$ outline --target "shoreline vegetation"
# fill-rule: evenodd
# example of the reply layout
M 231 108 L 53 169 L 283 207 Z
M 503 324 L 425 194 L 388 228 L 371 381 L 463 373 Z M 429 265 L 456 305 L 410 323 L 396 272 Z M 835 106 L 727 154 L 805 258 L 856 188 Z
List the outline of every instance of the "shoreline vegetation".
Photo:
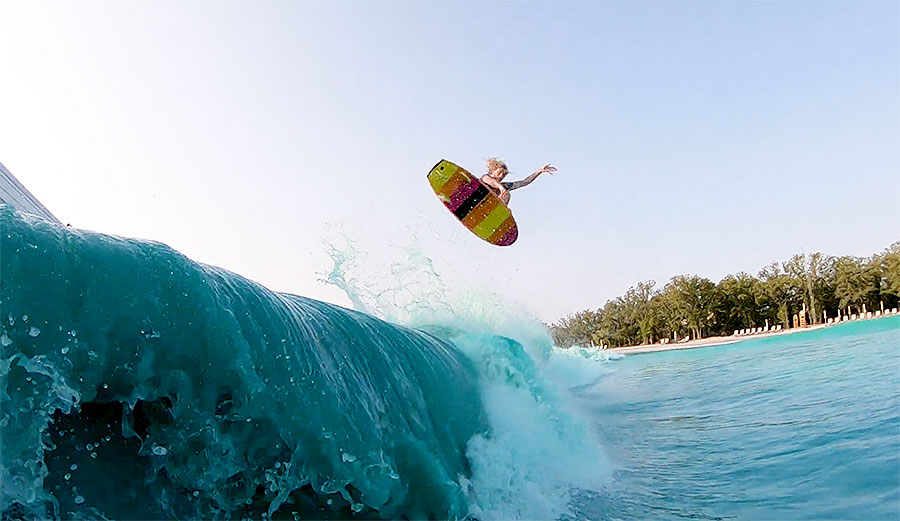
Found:
M 628 290 L 625 295 L 610 300 L 601 308 L 577 312 L 549 326 L 555 345 L 562 348 L 577 346 L 605 349 L 622 354 L 664 351 L 734 343 L 746 340 L 813 330 L 844 322 L 879 318 L 898 314 L 900 303 L 900 240 L 881 252 L 866 258 L 847 256 L 835 257 L 820 253 L 798 254 L 783 262 L 773 262 L 762 269 L 756 277 L 743 272 L 726 276 L 717 284 L 705 278 L 693 275 L 674 276 L 662 289 L 655 289 L 655 281 L 640 282 Z
M 717 336 L 677 343 L 665 343 L 647 344 L 610 348 L 608 352 L 620 354 L 636 354 L 678 350 L 684 350 L 696 348 L 735 344 L 744 341 L 814 331 L 840 324 L 856 321 L 872 320 L 900 315 L 900 309 L 886 309 L 884 313 L 877 312 L 870 312 L 866 315 L 858 315 L 854 318 L 847 318 L 841 321 L 834 321 L 827 323 L 789 329 L 784 329 L 741 335 Z

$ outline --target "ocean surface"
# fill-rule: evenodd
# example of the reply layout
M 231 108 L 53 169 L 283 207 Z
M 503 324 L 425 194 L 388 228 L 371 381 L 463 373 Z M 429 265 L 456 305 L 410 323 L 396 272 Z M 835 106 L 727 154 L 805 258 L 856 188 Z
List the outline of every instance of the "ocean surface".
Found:
M 843 325 L 819 331 L 689 351 L 620 357 L 585 349 L 555 350 L 541 321 L 487 293 L 446 286 L 422 252 L 410 252 L 380 272 L 360 268 L 358 251 L 332 247 L 333 269 L 322 279 L 344 290 L 356 310 L 270 290 L 226 270 L 194 262 L 163 244 L 60 227 L 0 206 L 0 511 L 4 519 L 561 519 L 897 519 L 900 514 L 900 317 Z

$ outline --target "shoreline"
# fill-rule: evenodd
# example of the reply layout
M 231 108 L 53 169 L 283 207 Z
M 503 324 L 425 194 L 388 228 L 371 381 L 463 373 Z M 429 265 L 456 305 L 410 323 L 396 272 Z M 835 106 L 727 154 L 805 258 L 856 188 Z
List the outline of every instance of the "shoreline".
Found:
M 668 351 L 683 350 L 733 344 L 749 340 L 814 331 L 850 322 L 857 322 L 887 318 L 895 315 L 891 314 L 859 320 L 844 321 L 830 324 L 818 324 L 802 328 L 784 329 L 780 331 L 760 333 L 750 335 L 736 336 L 732 335 L 724 336 L 709 337 L 677 344 L 650 344 L 612 348 L 604 351 L 609 353 L 624 354 L 641 354 Z

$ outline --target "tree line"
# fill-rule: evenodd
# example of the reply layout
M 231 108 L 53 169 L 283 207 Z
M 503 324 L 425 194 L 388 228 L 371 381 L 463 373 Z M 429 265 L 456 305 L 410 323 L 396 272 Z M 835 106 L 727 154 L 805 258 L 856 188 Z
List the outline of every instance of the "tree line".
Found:
M 836 317 L 839 309 L 845 314 L 848 306 L 853 314 L 861 312 L 864 306 L 870 311 L 897 307 L 900 302 L 900 241 L 883 251 L 866 258 L 847 256 L 834 257 L 820 253 L 798 254 L 783 262 L 774 262 L 762 268 L 755 277 L 743 272 L 726 276 L 717 283 L 696 275 L 677 275 L 660 289 L 654 281 L 639 282 L 623 295 L 609 301 L 601 308 L 577 312 L 549 326 L 555 345 L 562 347 L 600 345 L 615 347 L 658 342 L 658 339 L 689 336 L 694 339 L 729 334 L 741 329 L 780 324 L 785 328 L 794 327 L 793 316 L 806 308 L 810 324 L 823 323 L 823 311 L 830 317 Z

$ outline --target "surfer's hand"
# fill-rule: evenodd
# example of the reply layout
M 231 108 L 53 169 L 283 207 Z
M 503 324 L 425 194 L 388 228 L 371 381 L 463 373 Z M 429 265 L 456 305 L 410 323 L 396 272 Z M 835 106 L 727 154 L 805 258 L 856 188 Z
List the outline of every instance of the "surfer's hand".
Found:
M 539 173 L 550 173 L 551 175 L 558 169 L 547 162 L 539 171 Z

